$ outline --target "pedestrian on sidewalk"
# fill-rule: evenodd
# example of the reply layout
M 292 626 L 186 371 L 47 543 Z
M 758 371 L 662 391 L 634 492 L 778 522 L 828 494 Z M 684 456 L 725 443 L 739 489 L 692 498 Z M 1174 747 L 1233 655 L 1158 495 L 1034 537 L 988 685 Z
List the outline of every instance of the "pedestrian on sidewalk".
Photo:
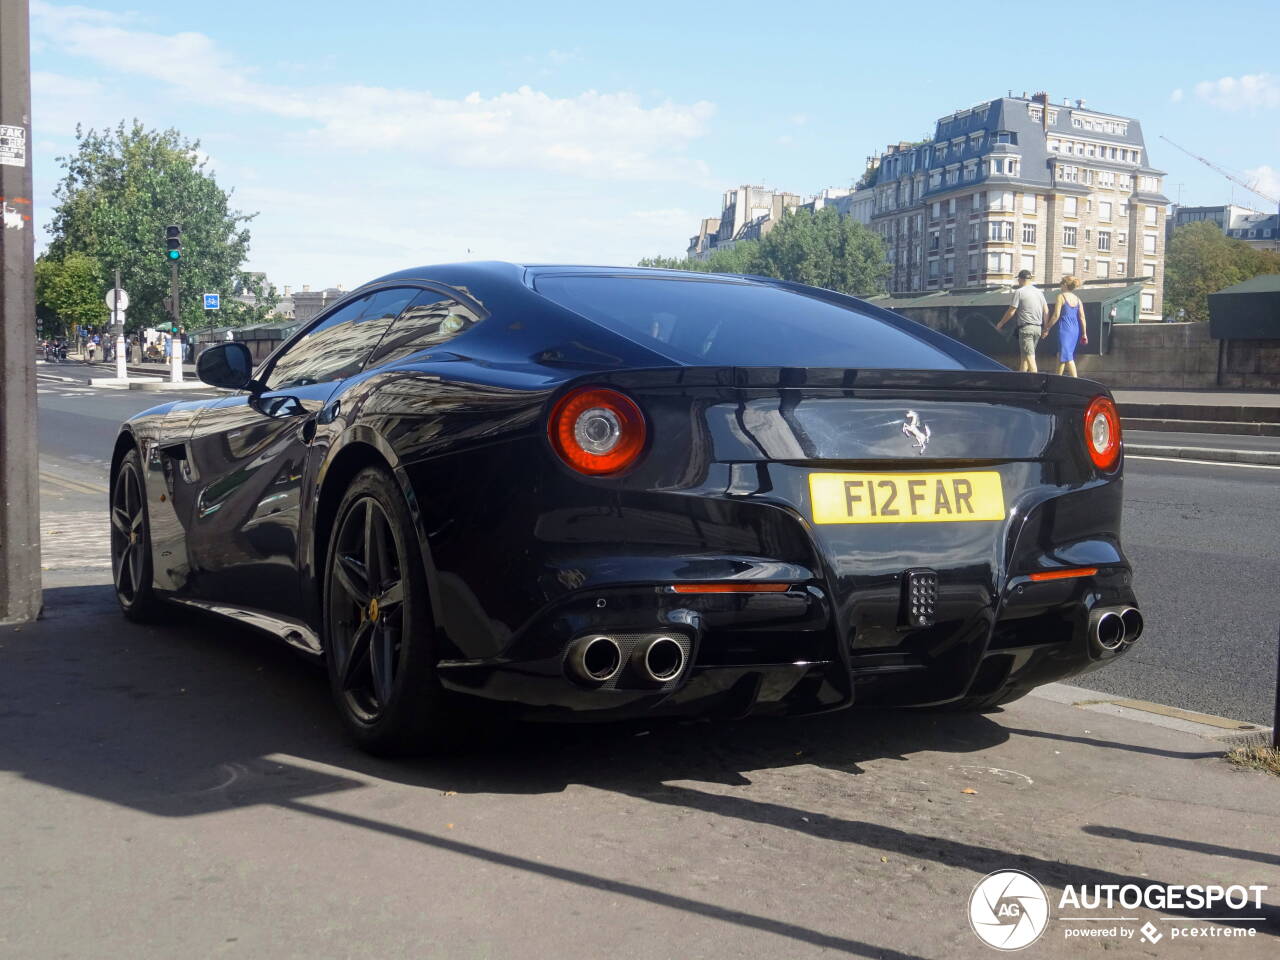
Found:
M 95 362 L 95 357 L 97 345 L 96 337 L 88 340 L 86 346 L 87 358 L 87 362 L 91 363 Z
M 1074 356 L 1077 345 L 1082 343 L 1087 345 L 1088 341 L 1082 302 L 1074 292 L 1080 285 L 1080 281 L 1076 276 L 1069 275 L 1064 277 L 1048 324 L 1042 334 L 1042 338 L 1047 338 L 1054 325 L 1058 324 L 1059 344 L 1059 375 L 1078 377 Z
M 1048 305 L 1042 293 L 1031 281 L 1031 271 L 1024 269 L 1017 274 L 1018 285 L 1014 292 L 1009 306 L 995 328 L 999 332 L 1011 319 L 1015 319 L 1016 335 L 1020 357 L 1019 372 L 1038 372 L 1035 354 L 1036 347 L 1041 338 L 1044 323 L 1048 314 Z

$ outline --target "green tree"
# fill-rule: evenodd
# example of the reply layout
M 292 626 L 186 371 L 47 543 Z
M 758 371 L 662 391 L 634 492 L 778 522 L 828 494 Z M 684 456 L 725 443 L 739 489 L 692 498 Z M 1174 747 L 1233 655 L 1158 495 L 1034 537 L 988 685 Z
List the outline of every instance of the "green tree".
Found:
M 754 273 L 759 245 L 758 241 L 744 240 L 727 247 L 719 247 L 713 250 L 706 259 L 700 259 L 659 256 L 643 258 L 637 264 L 642 267 L 714 273 Z
M 1175 228 L 1166 251 L 1164 289 L 1164 310 L 1175 315 L 1179 309 L 1185 310 L 1185 320 L 1208 321 L 1207 295 L 1260 274 L 1280 272 L 1280 255 L 1273 252 L 1256 250 L 1241 240 L 1227 237 L 1218 226 L 1208 221 L 1199 221 Z
M 873 231 L 849 217 L 840 215 L 834 207 L 827 206 L 815 212 L 802 208 L 784 216 L 759 243 L 753 272 L 860 296 L 872 295 L 883 291 L 889 271 L 882 239 Z
M 35 289 L 37 314 L 45 323 L 45 334 L 51 336 L 66 336 L 74 325 L 101 328 L 110 321 L 110 313 L 104 302 L 104 294 L 107 288 L 100 265 L 95 259 L 83 253 L 70 253 L 63 259 L 54 259 L 47 254 L 38 258 L 35 264 Z
M 248 251 L 249 233 L 246 224 L 255 216 L 231 209 L 230 194 L 219 187 L 199 154 L 199 141 L 187 140 L 177 130 L 146 130 L 138 121 L 103 132 L 77 129 L 77 149 L 71 156 L 58 158 L 66 173 L 56 189 L 48 258 L 61 262 L 78 253 L 97 260 L 104 272 L 118 268 L 130 297 L 130 328 L 157 324 L 168 319 L 163 303 L 170 289 L 170 262 L 165 258 L 164 228 L 171 223 L 182 226 L 182 258 L 180 262 L 181 320 L 190 329 L 208 324 L 199 295 L 217 291 L 229 302 Z

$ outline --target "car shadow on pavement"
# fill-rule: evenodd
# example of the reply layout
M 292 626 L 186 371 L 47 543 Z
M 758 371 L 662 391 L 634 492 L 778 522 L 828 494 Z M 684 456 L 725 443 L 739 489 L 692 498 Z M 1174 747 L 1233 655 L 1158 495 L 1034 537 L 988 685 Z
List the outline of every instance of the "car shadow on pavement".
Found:
M 331 706 L 324 674 L 286 648 L 246 629 L 175 609 L 164 625 L 135 626 L 119 618 L 109 586 L 48 589 L 45 620 L 0 633 L 0 767 L 30 780 L 160 816 L 182 817 L 270 804 L 489 861 L 864 955 L 903 958 L 907 955 L 707 903 L 535 861 L 307 802 L 311 798 L 375 786 L 373 779 L 441 791 L 516 794 L 554 793 L 577 783 L 659 804 L 790 830 L 825 840 L 982 872 L 1022 868 L 1046 884 L 1150 884 L 1151 879 L 815 811 L 732 792 L 699 789 L 688 782 L 730 786 L 749 784 L 749 772 L 812 764 L 832 774 L 858 775 L 875 760 L 907 761 L 914 755 L 931 752 L 962 755 L 1000 745 L 1011 733 L 988 716 L 908 712 L 847 712 L 805 719 L 643 725 L 514 727 L 501 744 L 464 756 L 396 763 L 366 756 L 349 745 Z M 1280 909 L 1263 906 L 1267 931 L 1280 931 Z

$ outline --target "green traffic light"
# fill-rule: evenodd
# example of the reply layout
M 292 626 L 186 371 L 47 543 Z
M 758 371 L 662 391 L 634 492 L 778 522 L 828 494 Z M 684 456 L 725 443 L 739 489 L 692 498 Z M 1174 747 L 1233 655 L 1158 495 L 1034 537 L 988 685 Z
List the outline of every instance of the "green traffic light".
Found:
M 168 258 L 172 260 L 176 260 L 180 259 L 181 255 L 181 251 L 176 249 L 168 251 Z

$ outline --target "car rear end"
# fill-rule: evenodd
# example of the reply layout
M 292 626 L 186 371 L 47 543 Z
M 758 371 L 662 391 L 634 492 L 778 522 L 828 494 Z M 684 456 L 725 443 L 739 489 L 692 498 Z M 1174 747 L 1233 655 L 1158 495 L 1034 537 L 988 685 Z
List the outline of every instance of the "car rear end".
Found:
M 937 369 L 689 364 L 650 370 L 587 374 L 566 383 L 545 401 L 535 494 L 513 508 L 536 515 L 525 557 L 511 559 L 513 579 L 532 577 L 539 583 L 538 606 L 502 642 L 496 657 L 449 662 L 442 673 L 458 689 L 522 703 L 555 715 L 609 716 L 659 712 L 813 712 L 848 705 L 990 704 L 1120 657 L 1141 631 L 1120 532 L 1122 456 L 1118 421 L 1106 390 L 1088 381 L 1009 373 L 900 324 L 863 317 L 888 350 L 899 332 L 938 354 Z M 810 348 L 779 345 L 784 359 Z M 645 332 L 663 336 L 661 317 Z

